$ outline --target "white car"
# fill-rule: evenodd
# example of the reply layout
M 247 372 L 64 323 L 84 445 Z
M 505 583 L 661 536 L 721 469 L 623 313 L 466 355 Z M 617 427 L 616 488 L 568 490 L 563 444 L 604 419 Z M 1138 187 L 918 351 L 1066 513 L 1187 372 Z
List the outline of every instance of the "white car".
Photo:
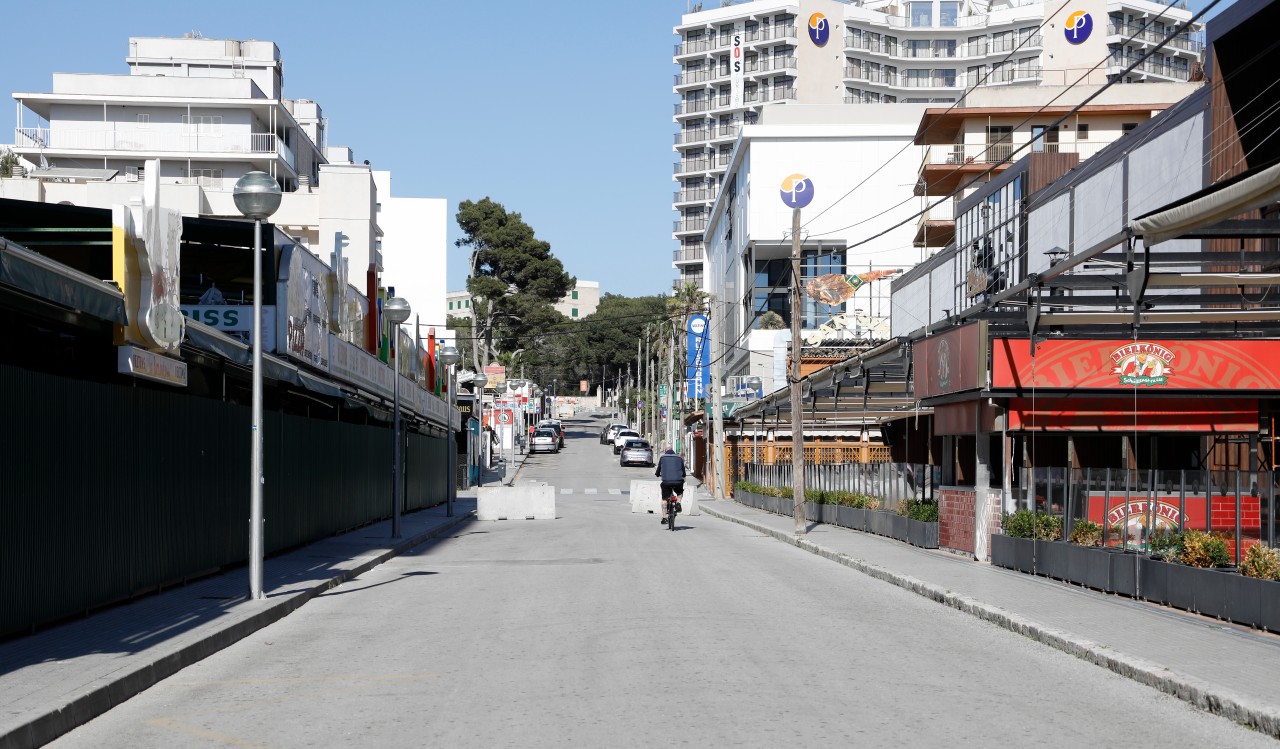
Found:
M 636 439 L 640 439 L 639 433 L 632 429 L 623 429 L 616 433 L 613 444 L 613 453 L 618 455 L 621 450 L 628 440 Z

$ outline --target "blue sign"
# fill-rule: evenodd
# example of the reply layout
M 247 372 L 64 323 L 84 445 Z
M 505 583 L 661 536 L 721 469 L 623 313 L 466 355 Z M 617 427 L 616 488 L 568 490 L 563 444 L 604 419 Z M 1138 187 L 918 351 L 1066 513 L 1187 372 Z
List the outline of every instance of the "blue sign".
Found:
M 687 398 L 700 399 L 705 397 L 710 384 L 709 355 L 709 320 L 704 314 L 690 316 L 687 327 L 687 349 L 686 378 L 688 382 Z
M 815 13 L 810 16 L 808 23 L 808 32 L 812 42 L 819 47 L 825 46 L 830 36 L 830 25 L 825 16 L 821 13 Z
M 1064 32 L 1066 40 L 1071 44 L 1076 45 L 1083 43 L 1090 37 L 1094 23 L 1089 13 L 1078 10 L 1071 13 L 1064 24 Z
M 790 208 L 804 208 L 812 202 L 814 194 L 812 181 L 805 175 L 797 173 L 785 177 L 780 187 L 780 195 L 783 202 Z

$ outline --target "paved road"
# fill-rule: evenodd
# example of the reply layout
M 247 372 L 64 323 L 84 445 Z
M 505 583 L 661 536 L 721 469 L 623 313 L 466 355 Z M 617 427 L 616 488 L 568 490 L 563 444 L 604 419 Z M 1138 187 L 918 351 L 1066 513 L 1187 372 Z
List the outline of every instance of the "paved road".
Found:
M 653 515 L 631 515 L 625 494 L 631 478 L 651 475 L 653 469 L 621 468 L 588 422 L 568 422 L 568 448 L 558 455 L 531 456 L 518 479 L 546 480 L 573 493 L 557 494 L 559 520 L 469 523 L 453 538 L 422 547 L 312 601 L 295 614 L 180 673 L 54 743 L 58 747 L 375 747 L 703 746 L 939 746 L 1191 746 L 1274 747 L 1272 740 L 1053 650 L 735 525 L 706 516 L 681 518 L 678 532 L 667 532 Z

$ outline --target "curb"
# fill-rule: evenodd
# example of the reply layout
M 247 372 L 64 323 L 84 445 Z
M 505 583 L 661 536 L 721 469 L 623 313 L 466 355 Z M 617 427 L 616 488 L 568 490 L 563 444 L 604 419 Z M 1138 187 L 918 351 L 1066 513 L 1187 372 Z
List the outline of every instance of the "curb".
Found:
M 0 749 L 30 749 L 44 745 L 97 717 L 190 665 L 198 662 L 294 612 L 314 597 L 348 581 L 433 538 L 446 533 L 474 518 L 474 512 L 470 511 L 448 519 L 446 523 L 406 539 L 360 564 L 306 589 L 295 592 L 278 602 L 268 602 L 267 607 L 243 620 L 216 631 L 173 652 L 161 655 L 154 661 L 121 673 L 109 682 L 96 687 L 52 711 L 21 724 L 0 736 Z
M 710 506 L 703 506 L 703 512 L 719 519 L 742 525 L 875 578 L 1067 653 L 1117 674 L 1175 697 L 1209 713 L 1221 716 L 1275 738 L 1280 738 L 1280 712 L 1274 706 L 1264 706 L 1244 696 L 1144 660 L 1112 651 L 1105 646 L 1076 636 L 969 597 L 956 594 L 930 583 L 825 548 L 808 540 L 721 512 Z

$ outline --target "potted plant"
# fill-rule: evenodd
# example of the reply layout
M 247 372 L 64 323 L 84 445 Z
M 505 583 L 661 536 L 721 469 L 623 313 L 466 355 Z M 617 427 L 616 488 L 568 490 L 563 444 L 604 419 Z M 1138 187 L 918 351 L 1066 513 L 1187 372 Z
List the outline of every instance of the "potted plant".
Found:
M 1068 545 L 1060 543 L 1037 543 L 1035 547 L 1034 568 L 1036 574 L 1052 577 L 1058 579 L 1068 579 Z M 1038 541 L 1056 542 L 1062 538 L 1062 518 L 1047 514 L 1036 514 L 1033 520 L 1033 537 Z
M 1149 557 L 1138 557 L 1138 582 L 1139 594 L 1143 599 L 1158 603 L 1166 603 L 1169 599 L 1169 567 L 1176 561 L 1181 543 L 1182 534 L 1178 532 L 1170 532 L 1152 533 L 1148 541 Z
M 1242 575 L 1257 583 L 1256 587 L 1258 607 L 1256 621 L 1259 626 L 1274 632 L 1280 632 L 1280 583 L 1280 554 L 1277 550 L 1259 543 L 1251 546 L 1247 549 L 1240 568 Z
M 1066 550 L 1067 556 L 1067 579 L 1078 584 L 1106 591 L 1110 590 L 1110 571 L 1111 555 L 1100 548 L 1102 536 L 1102 525 L 1082 518 L 1074 523 Z
M 1034 573 L 1034 549 L 1032 536 L 1034 532 L 1034 516 L 1030 511 L 1023 509 L 1015 512 L 1002 514 L 1001 526 L 1002 532 L 992 536 L 991 554 L 992 564 L 1028 573 Z
M 938 508 L 937 504 L 920 500 L 910 500 L 907 504 L 907 542 L 915 546 L 923 548 L 938 548 L 939 537 Z

